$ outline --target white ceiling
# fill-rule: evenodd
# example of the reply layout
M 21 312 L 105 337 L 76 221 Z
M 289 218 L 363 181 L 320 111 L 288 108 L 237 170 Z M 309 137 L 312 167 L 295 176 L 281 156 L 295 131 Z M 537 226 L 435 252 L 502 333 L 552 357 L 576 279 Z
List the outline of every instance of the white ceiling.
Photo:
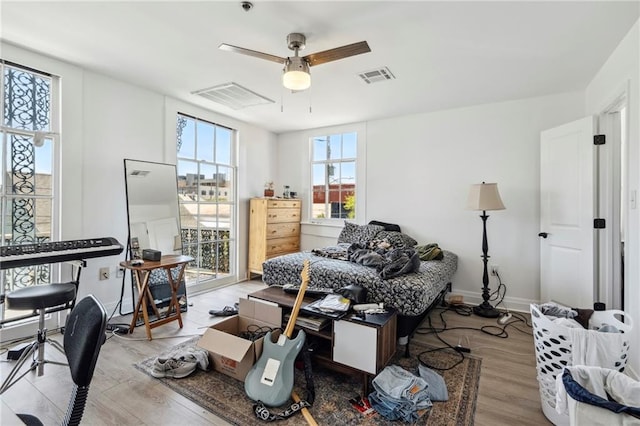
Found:
M 586 1 L 554 2 L 491 2 L 307 1 L 285 2 L 253 0 L 254 8 L 246 13 L 237 1 L 23 2 L 1 1 L 0 35 L 3 40 L 187 101 L 278 133 L 310 128 L 584 89 L 640 15 L 639 2 Z M 221 42 L 281 56 L 293 54 L 286 46 L 286 34 L 299 31 L 307 36 L 307 46 L 302 55 L 366 40 L 372 52 L 311 68 L 312 84 L 310 91 L 291 94 L 282 88 L 280 64 L 217 49 Z M 276 102 L 235 111 L 194 95 L 190 92 L 233 81 Z M 387 66 L 397 79 L 367 86 L 356 73 Z

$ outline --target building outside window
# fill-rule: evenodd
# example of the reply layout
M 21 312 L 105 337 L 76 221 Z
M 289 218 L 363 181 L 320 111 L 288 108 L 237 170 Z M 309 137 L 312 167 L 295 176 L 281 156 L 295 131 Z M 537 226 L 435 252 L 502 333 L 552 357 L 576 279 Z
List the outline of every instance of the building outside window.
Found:
M 312 138 L 312 163 L 311 167 L 312 175 L 312 202 L 311 219 L 354 219 L 356 215 L 356 184 L 357 132 L 344 133 L 316 136 Z
M 183 253 L 192 257 L 196 260 L 187 266 L 187 285 L 208 288 L 224 282 L 213 283 L 212 280 L 220 280 L 235 275 L 236 226 L 235 216 L 237 205 L 235 182 L 236 172 L 234 151 L 235 131 L 213 123 L 183 114 L 177 114 L 177 167 Z
M 57 233 L 56 200 L 58 196 L 58 185 L 55 177 L 54 160 L 58 155 L 59 147 L 58 139 L 59 121 L 58 99 L 59 79 L 54 76 L 0 60 L 0 68 L 2 107 L 0 111 L 1 140 L 0 159 L 1 178 L 0 185 L 0 228 L 2 232 L 2 245 L 15 245 L 50 241 Z M 54 271 L 51 264 L 0 270 L 0 281 L 3 287 L 2 294 L 16 289 L 50 282 Z M 2 321 L 9 319 L 18 312 L 7 311 L 2 304 Z

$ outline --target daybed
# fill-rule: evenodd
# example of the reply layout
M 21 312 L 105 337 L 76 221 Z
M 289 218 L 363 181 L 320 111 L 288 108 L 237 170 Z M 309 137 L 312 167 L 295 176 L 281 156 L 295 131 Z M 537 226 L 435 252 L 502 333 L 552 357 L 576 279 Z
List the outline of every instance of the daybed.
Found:
M 414 248 L 418 243 L 412 238 L 398 231 L 389 231 L 385 229 L 400 229 L 396 225 L 392 228 L 375 225 L 364 225 L 360 226 L 346 222 L 338 240 L 338 245 L 322 250 L 316 250 L 284 255 L 265 261 L 263 265 L 263 281 L 268 285 L 301 284 L 300 276 L 304 260 L 309 259 L 310 266 L 309 288 L 330 288 L 335 290 L 350 284 L 357 284 L 367 289 L 367 303 L 383 302 L 385 306 L 395 308 L 398 312 L 398 338 L 403 345 L 413 334 L 415 329 L 429 312 L 432 307 L 442 300 L 446 291 L 450 289 L 452 277 L 457 268 L 457 255 L 447 250 L 441 250 L 441 260 L 420 260 L 418 270 L 383 280 L 380 272 L 375 268 L 345 260 L 342 254 L 355 244 L 373 246 L 385 241 L 391 245 L 390 249 L 397 248 Z

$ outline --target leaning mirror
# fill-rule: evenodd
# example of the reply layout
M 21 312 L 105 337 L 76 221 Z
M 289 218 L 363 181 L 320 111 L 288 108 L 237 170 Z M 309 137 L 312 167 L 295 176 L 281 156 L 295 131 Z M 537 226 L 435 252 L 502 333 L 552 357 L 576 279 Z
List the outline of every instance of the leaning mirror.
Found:
M 151 249 L 159 251 L 164 254 L 182 254 L 180 217 L 179 213 L 176 165 L 128 159 L 124 159 L 124 163 L 127 207 L 129 234 L 129 254 L 132 259 L 142 258 L 143 249 Z M 164 270 L 152 271 L 149 282 L 149 287 L 156 303 L 159 308 L 168 305 L 171 295 L 169 284 Z M 178 296 L 182 309 L 186 311 L 186 288 L 183 280 L 178 291 Z

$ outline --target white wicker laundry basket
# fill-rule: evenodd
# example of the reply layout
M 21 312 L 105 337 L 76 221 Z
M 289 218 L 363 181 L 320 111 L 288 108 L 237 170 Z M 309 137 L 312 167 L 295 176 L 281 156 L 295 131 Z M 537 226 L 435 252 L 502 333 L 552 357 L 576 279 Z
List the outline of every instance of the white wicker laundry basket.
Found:
M 556 425 L 569 425 L 569 416 L 557 414 L 555 407 L 556 391 L 556 376 L 561 373 L 564 366 L 572 366 L 572 344 L 569 328 L 555 323 L 541 313 L 537 305 L 531 303 L 530 308 L 536 356 L 537 377 L 543 414 Z M 603 311 L 595 311 L 589 321 L 589 329 L 596 330 L 606 324 L 614 326 L 628 335 L 633 325 L 631 317 L 623 311 L 617 310 L 607 310 Z M 620 350 L 618 359 L 610 360 L 611 364 L 616 370 L 621 371 L 626 367 L 630 342 L 630 339 L 623 339 L 623 344 Z M 615 315 L 624 316 L 624 323 Z

